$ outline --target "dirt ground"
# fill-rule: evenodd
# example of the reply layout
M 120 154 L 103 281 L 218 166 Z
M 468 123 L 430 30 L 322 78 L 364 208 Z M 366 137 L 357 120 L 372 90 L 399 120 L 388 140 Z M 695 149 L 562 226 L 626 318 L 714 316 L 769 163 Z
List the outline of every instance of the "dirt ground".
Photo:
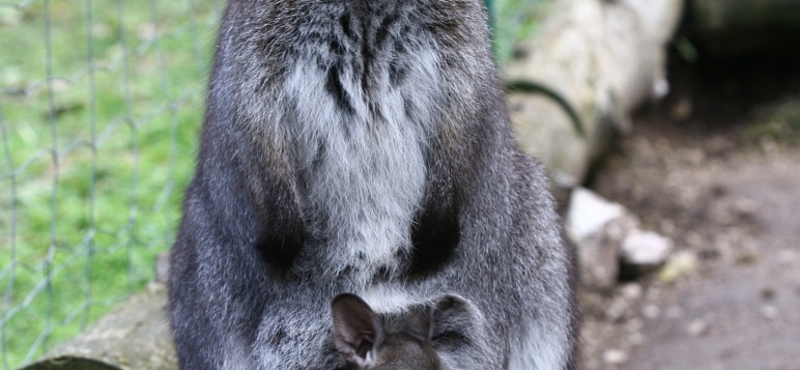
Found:
M 581 305 L 584 313 L 581 369 L 664 370 L 678 369 L 729 370 L 800 370 L 800 67 L 800 62 L 748 62 L 738 61 L 697 67 L 674 61 L 670 70 L 672 92 L 666 100 L 638 115 L 633 133 L 620 139 L 605 159 L 596 167 L 588 187 L 609 199 L 621 203 L 641 218 L 643 227 L 670 237 L 675 241 L 674 263 L 668 272 L 653 273 L 620 283 L 612 295 L 581 291 Z

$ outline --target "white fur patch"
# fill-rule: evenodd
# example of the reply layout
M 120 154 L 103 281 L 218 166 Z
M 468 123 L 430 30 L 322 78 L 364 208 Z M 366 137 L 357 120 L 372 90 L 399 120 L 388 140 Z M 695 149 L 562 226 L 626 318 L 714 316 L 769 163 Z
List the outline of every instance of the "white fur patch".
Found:
M 408 294 L 408 289 L 398 285 L 390 284 L 381 284 L 370 287 L 359 292 L 358 294 L 376 313 L 394 313 L 401 312 L 417 302 Z
M 353 69 L 345 63 L 341 69 L 340 81 L 354 109 L 354 115 L 346 115 L 325 88 L 327 75 L 313 63 L 299 62 L 285 84 L 288 96 L 299 102 L 294 133 L 300 167 L 304 172 L 305 188 L 301 190 L 303 212 L 310 220 L 311 232 L 327 242 L 321 249 L 323 266 L 314 266 L 328 277 L 339 276 L 348 269 L 357 285 L 364 286 L 381 270 L 391 273 L 399 267 L 398 252 L 411 247 L 410 229 L 424 194 L 426 167 L 424 161 L 424 151 L 428 138 L 431 112 L 427 111 L 437 83 L 434 53 L 419 53 L 419 65 L 409 72 L 414 81 L 414 92 L 388 88 L 389 83 L 379 84 L 385 90 L 372 93 L 378 96 L 365 96 L 359 78 L 353 75 Z M 419 110 L 411 120 L 405 115 L 404 99 L 411 99 Z M 367 105 L 371 100 L 382 114 L 373 118 Z M 388 82 L 388 68 L 378 68 L 375 73 L 382 73 Z
M 525 334 L 517 344 L 510 354 L 508 370 L 560 370 L 564 368 L 568 353 L 566 333 L 561 332 L 565 328 L 546 328 L 542 326 L 542 322 L 531 325 Z

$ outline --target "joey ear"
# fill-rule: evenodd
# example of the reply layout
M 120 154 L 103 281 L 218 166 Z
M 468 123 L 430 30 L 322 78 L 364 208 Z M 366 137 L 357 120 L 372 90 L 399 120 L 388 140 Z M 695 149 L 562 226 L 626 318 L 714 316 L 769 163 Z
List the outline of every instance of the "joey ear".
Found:
M 439 297 L 432 302 L 431 324 L 433 341 L 439 350 L 447 348 L 454 349 L 461 347 L 474 340 L 482 336 L 478 334 L 482 329 L 482 319 L 471 302 L 464 298 L 453 294 L 446 294 Z
M 429 306 L 421 306 L 414 309 L 408 318 L 403 323 L 403 331 L 421 341 L 430 342 L 433 335 L 433 320 L 434 308 Z
M 439 297 L 433 302 L 432 313 L 435 322 L 443 321 L 452 324 L 456 322 L 462 322 L 470 320 L 471 315 L 470 310 L 470 303 L 465 298 L 452 294 L 446 294 Z
M 356 295 L 344 293 L 334 298 L 331 304 L 332 326 L 332 335 L 335 348 L 351 362 L 361 367 L 368 365 L 374 360 L 374 351 L 384 340 L 384 331 L 381 321 L 377 314 L 371 309 L 369 305 Z

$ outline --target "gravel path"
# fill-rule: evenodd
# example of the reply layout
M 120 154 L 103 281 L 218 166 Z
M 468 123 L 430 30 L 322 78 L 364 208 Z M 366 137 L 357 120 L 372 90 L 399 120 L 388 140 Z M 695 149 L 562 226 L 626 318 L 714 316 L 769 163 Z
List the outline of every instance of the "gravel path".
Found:
M 800 131 L 786 131 L 795 138 L 774 140 L 753 131 L 773 123 L 768 120 L 782 119 L 800 128 L 800 108 L 789 109 L 790 115 L 771 114 L 787 107 L 800 107 L 800 73 L 760 67 L 742 71 L 718 71 L 712 76 L 698 76 L 698 70 L 676 71 L 675 93 L 663 104 L 638 118 L 634 134 L 621 140 L 596 173 L 589 187 L 609 199 L 623 204 L 640 217 L 644 226 L 674 239 L 678 254 L 692 267 L 670 278 L 654 275 L 623 284 L 611 295 L 583 292 L 581 298 L 584 314 L 582 369 L 667 370 L 675 369 L 734 370 L 800 370 L 800 140 L 796 139 Z

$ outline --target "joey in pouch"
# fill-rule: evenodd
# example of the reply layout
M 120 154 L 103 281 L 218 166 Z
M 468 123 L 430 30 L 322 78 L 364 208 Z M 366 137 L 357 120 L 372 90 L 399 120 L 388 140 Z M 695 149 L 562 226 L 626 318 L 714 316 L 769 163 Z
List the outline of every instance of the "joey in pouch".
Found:
M 353 365 L 347 370 L 369 369 L 380 370 L 401 370 L 405 369 L 424 370 L 445 370 L 431 344 L 433 333 L 433 312 L 431 307 L 420 306 L 392 325 L 385 323 L 371 307 L 357 296 L 350 294 L 342 294 L 335 297 L 331 305 L 332 327 L 332 337 L 335 348 Z

